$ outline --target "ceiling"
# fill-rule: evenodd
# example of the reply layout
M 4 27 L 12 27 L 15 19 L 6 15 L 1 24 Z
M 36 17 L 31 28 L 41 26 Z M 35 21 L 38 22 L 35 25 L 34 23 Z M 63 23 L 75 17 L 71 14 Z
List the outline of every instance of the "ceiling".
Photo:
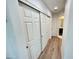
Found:
M 62 10 L 64 10 L 65 6 L 65 4 L 66 0 L 43 0 L 43 1 L 47 6 L 53 13 L 57 13 L 61 11 Z M 55 8 L 56 6 L 56 10 Z

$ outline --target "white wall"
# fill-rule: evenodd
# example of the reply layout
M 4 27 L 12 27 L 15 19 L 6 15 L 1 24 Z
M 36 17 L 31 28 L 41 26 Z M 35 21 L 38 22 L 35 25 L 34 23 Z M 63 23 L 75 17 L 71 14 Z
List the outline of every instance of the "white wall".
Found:
M 64 32 L 63 39 L 64 39 L 63 43 L 64 47 L 63 45 L 64 49 L 64 59 L 73 59 L 73 1 L 71 0 L 67 0 L 66 8 L 65 12 L 65 16 L 64 27 Z
M 16 38 L 14 33 L 12 24 L 9 18 L 7 16 L 7 21 L 6 28 L 7 26 L 6 31 L 6 59 L 18 59 L 17 47 L 16 42 Z
M 60 21 L 59 16 L 63 16 L 64 14 L 64 12 L 61 12 L 57 14 L 53 14 L 52 19 L 51 23 L 52 21 L 51 25 L 52 24 L 51 26 L 52 36 L 57 36 L 59 32 L 59 28 L 61 28 L 61 19 Z

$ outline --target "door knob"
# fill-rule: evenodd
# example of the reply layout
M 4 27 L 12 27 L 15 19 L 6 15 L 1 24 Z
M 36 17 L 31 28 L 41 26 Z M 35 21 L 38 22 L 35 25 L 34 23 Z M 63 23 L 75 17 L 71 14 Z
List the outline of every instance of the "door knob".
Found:
M 25 47 L 28 48 L 28 46 Z

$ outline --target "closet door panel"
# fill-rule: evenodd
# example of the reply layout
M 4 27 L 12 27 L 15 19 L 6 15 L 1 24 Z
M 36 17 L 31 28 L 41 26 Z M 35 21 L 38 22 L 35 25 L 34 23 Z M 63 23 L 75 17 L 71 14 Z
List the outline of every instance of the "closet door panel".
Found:
M 32 18 L 28 17 L 24 17 L 24 22 L 27 23 L 32 23 L 33 22 Z
M 32 25 L 33 27 L 32 23 L 26 23 L 27 30 L 27 34 L 28 34 L 29 41 L 33 40 L 33 30 Z
M 47 40 L 46 37 L 46 26 L 45 15 L 41 13 L 41 29 L 42 41 L 42 50 L 45 48 Z
M 36 10 L 32 9 L 32 17 L 38 20 L 39 20 L 39 12 Z
M 30 52 L 31 55 L 30 55 L 32 59 L 38 59 L 39 56 L 41 52 L 41 46 L 40 35 L 40 31 L 39 18 L 39 12 L 37 10 L 27 7 L 25 7 L 24 10 L 24 16 L 25 14 L 24 18 L 24 22 L 27 28 L 28 39 L 28 43 Z
M 42 38 L 42 49 L 43 51 L 47 43 L 47 40 L 45 36 L 43 37 Z
M 40 32 L 39 23 L 33 23 L 33 24 L 31 23 L 27 23 L 28 32 L 29 40 L 30 54 L 31 52 L 32 59 L 37 59 L 39 56 L 41 52 L 41 47 L 40 36 Z
M 39 24 L 40 23 L 36 22 L 34 23 L 33 24 L 33 39 L 38 39 L 36 40 L 40 39 L 40 29 Z
M 32 17 L 32 12 L 30 7 L 26 6 L 22 9 L 24 9 L 24 17 Z
M 40 14 L 41 18 L 41 29 L 42 41 L 42 51 L 44 49 L 48 41 L 50 35 L 49 34 L 50 30 L 49 19 L 48 21 L 48 16 L 42 13 Z
M 39 55 L 40 55 L 41 51 L 40 39 L 35 39 L 29 42 L 31 55 L 32 57 L 32 59 L 38 59 Z
M 32 10 L 32 15 L 33 23 L 32 21 L 33 25 L 33 41 L 30 42 L 31 46 L 30 50 L 31 48 L 32 59 L 38 59 L 39 56 L 41 52 L 41 46 L 40 35 L 40 31 L 39 18 L 39 12 L 35 11 L 37 10 Z

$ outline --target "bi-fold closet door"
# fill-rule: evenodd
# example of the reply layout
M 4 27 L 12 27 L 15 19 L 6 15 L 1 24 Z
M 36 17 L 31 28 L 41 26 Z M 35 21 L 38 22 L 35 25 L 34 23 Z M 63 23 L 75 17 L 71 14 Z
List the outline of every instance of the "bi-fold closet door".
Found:
M 38 59 L 39 56 L 41 52 L 41 43 L 40 30 L 40 25 L 39 18 L 40 20 L 39 15 L 39 11 L 36 10 L 26 5 L 25 6 L 21 8 L 23 8 L 23 13 L 24 15 L 23 20 L 26 31 L 28 38 L 29 39 L 26 39 L 27 44 L 28 42 L 28 46 L 26 46 L 26 49 L 29 49 L 30 57 L 30 59 Z

